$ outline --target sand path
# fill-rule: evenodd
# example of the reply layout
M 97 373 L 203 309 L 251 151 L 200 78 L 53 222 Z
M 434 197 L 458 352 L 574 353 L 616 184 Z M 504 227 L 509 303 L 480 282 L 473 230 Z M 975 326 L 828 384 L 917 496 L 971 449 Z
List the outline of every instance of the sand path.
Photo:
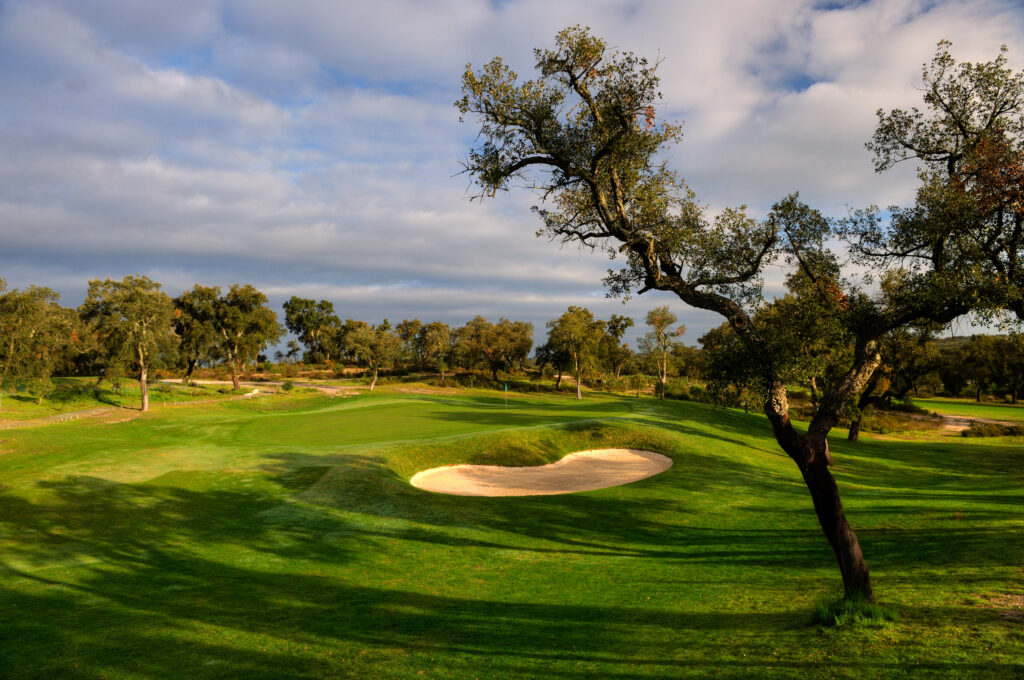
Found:
M 671 467 L 673 460 L 661 454 L 637 449 L 602 449 L 572 453 L 554 463 L 542 466 L 512 467 L 488 465 L 460 465 L 434 468 L 419 472 L 409 481 L 412 485 L 428 491 L 467 496 L 517 496 L 562 494 L 618 486 L 656 475 Z

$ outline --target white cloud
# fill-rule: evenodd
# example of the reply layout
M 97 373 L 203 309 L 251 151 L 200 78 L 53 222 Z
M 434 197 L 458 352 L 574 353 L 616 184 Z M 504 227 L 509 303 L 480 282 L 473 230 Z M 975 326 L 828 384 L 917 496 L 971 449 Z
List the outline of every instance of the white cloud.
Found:
M 863 145 L 874 129 L 874 109 L 915 104 L 921 63 L 931 57 L 938 38 L 951 38 L 958 57 L 987 61 L 1005 41 L 1018 68 L 1024 56 L 1024 16 L 1010 0 L 874 0 L 832 10 L 789 0 L 733 2 L 545 2 L 539 0 L 351 3 L 305 0 L 287 5 L 267 0 L 182 3 L 12 1 L 0 7 L 0 269 L 13 284 L 46 283 L 78 296 L 87 278 L 147 271 L 175 290 L 203 283 L 254 282 L 282 299 L 293 293 L 333 298 L 353 316 L 465 319 L 477 313 L 543 321 L 570 304 L 585 304 L 605 315 L 622 309 L 604 298 L 599 281 L 609 263 L 602 254 L 565 249 L 532 237 L 537 224 L 528 209 L 534 197 L 522 192 L 485 203 L 468 202 L 458 163 L 476 134 L 471 124 L 460 125 L 453 107 L 463 67 L 500 55 L 529 77 L 535 46 L 550 46 L 554 32 L 571 23 L 589 24 L 614 47 L 665 60 L 660 66 L 667 116 L 686 119 L 684 143 L 669 153 L 672 162 L 713 208 L 744 203 L 757 215 L 791 190 L 833 215 L 853 206 L 907 201 L 915 183 L 911 166 L 877 177 Z M 679 308 L 693 340 L 717 320 Z M 668 298 L 646 296 L 625 308 L 637 316 Z

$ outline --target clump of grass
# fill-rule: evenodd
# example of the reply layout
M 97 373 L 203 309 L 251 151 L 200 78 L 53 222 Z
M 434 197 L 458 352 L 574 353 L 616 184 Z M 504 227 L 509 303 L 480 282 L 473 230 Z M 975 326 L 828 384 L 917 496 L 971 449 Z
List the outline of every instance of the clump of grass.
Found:
M 815 622 L 826 627 L 840 627 L 863 626 L 873 628 L 881 628 L 896 620 L 895 615 L 876 604 L 865 600 L 862 596 L 856 595 L 827 600 L 818 604 L 815 611 Z

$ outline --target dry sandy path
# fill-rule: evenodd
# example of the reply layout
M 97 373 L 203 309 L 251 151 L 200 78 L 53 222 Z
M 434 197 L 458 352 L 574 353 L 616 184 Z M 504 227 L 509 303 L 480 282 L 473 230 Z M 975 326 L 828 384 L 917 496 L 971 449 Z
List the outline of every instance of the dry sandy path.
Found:
M 412 485 L 428 491 L 468 496 L 507 496 L 552 495 L 592 490 L 622 485 L 656 475 L 671 467 L 672 459 L 654 452 L 635 449 L 601 449 L 573 453 L 552 464 L 540 466 L 516 467 L 485 465 L 459 465 L 428 469 L 414 475 L 410 481 Z

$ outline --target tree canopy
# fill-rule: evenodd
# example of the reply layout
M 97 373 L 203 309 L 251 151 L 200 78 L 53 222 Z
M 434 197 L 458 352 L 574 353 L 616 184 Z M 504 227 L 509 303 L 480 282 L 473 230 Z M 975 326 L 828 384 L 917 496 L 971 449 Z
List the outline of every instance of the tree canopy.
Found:
M 149 406 L 148 375 L 151 368 L 168 363 L 175 357 L 179 340 L 173 331 L 175 317 L 172 299 L 161 290 L 161 285 L 142 275 L 129 276 L 119 281 L 109 279 L 90 281 L 86 298 L 79 310 L 82 317 L 98 336 L 108 374 L 116 374 L 123 370 L 133 371 L 138 375 L 141 397 L 141 410 L 147 411 Z
M 826 437 L 852 399 L 863 391 L 881 362 L 878 339 L 889 331 L 922 321 L 945 323 L 974 309 L 1012 309 L 1019 294 L 1014 278 L 1020 246 L 1020 219 L 999 217 L 1014 202 L 1010 183 L 981 191 L 982 177 L 1004 178 L 1005 158 L 997 158 L 994 172 L 940 176 L 925 170 L 915 207 L 893 210 L 889 221 L 870 208 L 837 225 L 792 194 L 778 201 L 763 219 L 753 219 L 741 205 L 709 215 L 683 180 L 662 160 L 669 145 L 680 140 L 680 125 L 659 118 L 658 65 L 628 52 L 610 50 L 604 41 L 578 25 L 559 32 L 553 49 L 535 49 L 537 78 L 523 81 L 497 57 L 477 71 L 468 65 L 462 79 L 463 95 L 456 103 L 462 117 L 479 124 L 479 135 L 463 166 L 483 198 L 518 185 L 538 191 L 542 236 L 604 250 L 613 258 L 625 258 L 624 266 L 610 271 L 605 280 L 613 296 L 656 290 L 669 291 L 691 306 L 720 313 L 738 339 L 740 351 L 756 369 L 758 398 L 779 444 L 796 463 L 811 494 L 820 525 L 836 555 L 847 594 L 872 598 L 868 567 L 839 498 Z M 997 147 L 1020 154 L 1020 74 L 1009 73 L 1001 56 L 989 64 L 955 67 L 942 42 L 932 70 L 925 69 L 926 103 L 942 109 L 954 101 L 952 125 L 913 128 L 941 118 L 911 115 L 909 123 L 888 125 L 884 115 L 872 144 L 880 155 L 879 170 L 897 158 L 891 139 L 927 162 L 957 162 L 929 152 L 922 146 L 941 132 L 969 146 L 975 126 Z M 780 350 L 771 333 L 788 322 L 768 323 L 770 309 L 762 291 L 765 267 L 781 262 L 803 278 L 802 292 L 831 300 L 825 319 L 848 337 L 850 351 L 823 355 L 836 379 L 821 393 L 807 432 L 793 428 L 784 380 L 794 357 Z M 844 274 L 834 240 L 842 235 L 851 243 L 867 275 Z M 895 285 L 874 287 L 873 278 L 884 274 Z

